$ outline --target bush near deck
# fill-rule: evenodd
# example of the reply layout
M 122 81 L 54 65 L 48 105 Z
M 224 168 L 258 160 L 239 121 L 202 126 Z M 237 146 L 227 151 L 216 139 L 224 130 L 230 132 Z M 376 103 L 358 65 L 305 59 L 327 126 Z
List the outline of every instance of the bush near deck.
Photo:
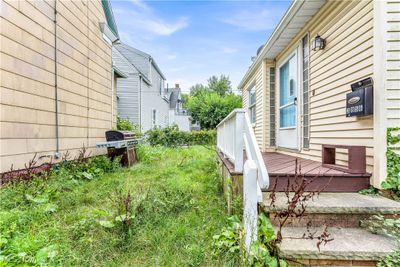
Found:
M 92 170 L 89 175 L 70 171 L 66 168 L 61 168 L 45 181 L 38 177 L 27 183 L 10 184 L 0 190 L 0 266 L 219 266 L 226 265 L 222 260 L 212 256 L 212 236 L 219 232 L 225 222 L 225 209 L 215 165 L 215 152 L 204 147 L 174 148 L 140 146 L 138 152 L 141 162 L 128 169 L 120 169 L 115 172 L 108 172 L 100 166 L 111 169 L 115 166 L 104 162 L 104 158 L 90 165 Z M 124 205 L 128 200 L 131 211 L 128 217 L 124 215 Z M 127 228 L 121 222 L 131 220 Z
M 163 146 L 172 147 L 186 146 L 197 145 L 216 145 L 216 130 L 207 130 L 195 131 L 187 132 L 179 130 L 178 126 L 173 125 L 163 128 L 156 128 L 149 130 L 146 134 L 146 140 L 153 146 L 159 145 Z

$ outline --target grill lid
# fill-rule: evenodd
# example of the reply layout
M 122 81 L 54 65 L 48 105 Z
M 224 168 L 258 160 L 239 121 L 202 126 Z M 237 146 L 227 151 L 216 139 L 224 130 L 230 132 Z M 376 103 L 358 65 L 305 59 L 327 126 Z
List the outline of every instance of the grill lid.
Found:
M 106 140 L 109 141 L 115 141 L 126 140 L 130 140 L 135 138 L 135 134 L 133 132 L 129 131 L 124 131 L 112 130 L 108 130 L 110 131 L 106 131 L 105 136 L 106 134 Z

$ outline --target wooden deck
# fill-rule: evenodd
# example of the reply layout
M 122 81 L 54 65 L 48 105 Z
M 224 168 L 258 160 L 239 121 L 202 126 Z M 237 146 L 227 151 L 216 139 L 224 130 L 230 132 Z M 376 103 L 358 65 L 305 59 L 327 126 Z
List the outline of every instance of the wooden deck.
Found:
M 274 152 L 269 153 L 263 153 L 263 158 L 270 177 L 270 189 L 276 185 L 276 191 L 284 191 L 286 188 L 288 183 L 288 179 L 294 180 L 296 172 L 296 159 L 297 161 L 297 172 L 301 177 L 314 180 L 307 187 L 308 190 L 317 190 L 324 189 L 325 192 L 355 192 L 369 187 L 369 182 L 370 174 L 364 173 L 355 174 L 323 166 L 321 162 L 301 158 Z
M 307 179 L 312 179 L 313 181 L 308 185 L 307 190 L 319 190 L 323 189 L 324 192 L 357 192 L 370 186 L 370 173 L 363 173 L 355 174 L 323 166 L 321 162 L 301 158 L 274 152 L 269 152 L 267 153 L 262 153 L 263 157 L 270 179 L 270 187 L 266 191 L 270 190 L 275 187 L 277 191 L 285 191 L 289 179 L 290 183 L 294 182 L 296 170 L 296 158 L 298 165 L 298 174 Z M 222 161 L 232 175 L 241 175 L 243 174 L 234 172 L 233 164 L 226 159 L 219 153 L 219 155 Z

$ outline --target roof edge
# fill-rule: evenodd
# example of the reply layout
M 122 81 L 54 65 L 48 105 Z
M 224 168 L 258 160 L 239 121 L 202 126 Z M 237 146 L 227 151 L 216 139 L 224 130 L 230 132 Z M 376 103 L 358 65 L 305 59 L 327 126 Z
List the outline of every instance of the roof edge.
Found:
M 150 57 L 151 63 L 163 79 L 166 80 L 166 79 L 164 75 L 158 66 L 153 57 Z
M 115 16 L 114 16 L 110 0 L 101 0 L 101 2 L 103 7 L 104 15 L 105 13 L 107 23 L 110 29 L 115 35 L 118 39 L 120 38 L 115 20 Z

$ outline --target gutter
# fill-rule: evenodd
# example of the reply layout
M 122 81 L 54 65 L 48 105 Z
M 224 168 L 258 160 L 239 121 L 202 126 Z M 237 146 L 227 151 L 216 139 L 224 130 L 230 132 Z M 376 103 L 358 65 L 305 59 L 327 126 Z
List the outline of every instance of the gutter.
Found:
M 141 122 L 142 115 L 141 117 L 142 109 L 142 99 L 141 95 L 142 87 L 142 75 L 143 74 L 139 73 L 139 121 L 140 131 L 142 127 L 142 120 Z

